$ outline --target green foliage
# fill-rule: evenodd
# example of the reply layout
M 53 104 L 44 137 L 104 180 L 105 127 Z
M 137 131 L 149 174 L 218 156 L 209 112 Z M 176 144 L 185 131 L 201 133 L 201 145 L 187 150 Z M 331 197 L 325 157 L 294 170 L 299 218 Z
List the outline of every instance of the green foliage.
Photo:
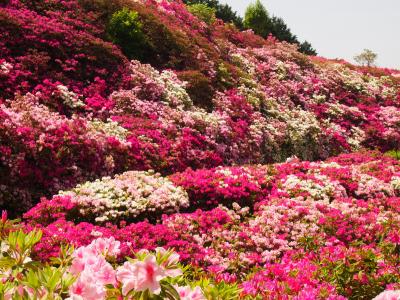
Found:
M 13 220 L 9 220 L 7 215 L 7 211 L 3 210 L 1 214 L 0 225 L 0 239 L 4 239 L 4 238 L 8 237 L 10 231 L 12 230 L 16 231 L 19 227 L 19 219 Z
M 187 65 L 193 66 L 196 62 L 191 48 L 193 42 L 188 39 L 186 34 L 182 31 L 177 29 L 174 24 L 165 24 L 145 7 L 138 7 L 138 12 L 141 19 L 142 27 L 142 31 L 146 39 L 145 52 L 142 59 L 138 59 L 143 63 L 147 63 L 157 68 L 162 69 L 171 68 L 175 70 L 180 70 L 185 69 Z
M 180 79 L 188 83 L 186 89 L 190 97 L 195 105 L 203 108 L 208 109 L 212 108 L 212 101 L 213 95 L 212 84 L 209 78 L 200 72 L 201 71 L 192 70 L 188 71 L 180 72 L 179 77 Z
M 364 51 L 358 55 L 354 57 L 354 60 L 361 65 L 369 67 L 374 65 L 375 62 L 378 56 L 377 54 L 372 51 L 368 49 L 364 49 Z
M 299 51 L 305 54 L 309 55 L 313 55 L 313 56 L 317 55 L 317 53 L 316 51 L 308 41 L 304 41 L 304 42 L 300 44 Z
M 68 290 L 75 280 L 74 276 L 67 272 L 72 258 L 73 249 L 70 247 L 62 247 L 60 256 L 47 264 L 43 264 L 37 261 L 33 261 L 30 257 L 32 251 L 35 246 L 42 238 L 42 231 L 36 230 L 27 233 L 20 229 L 20 225 L 15 221 L 9 221 L 4 212 L 0 221 L 0 228 L 3 228 L 0 237 L 0 299 L 4 299 L 5 294 L 8 298 L 11 294 L 13 299 L 44 299 L 64 299 L 68 294 Z
M 256 1 L 256 2 L 249 5 L 246 10 L 243 24 L 245 28 L 254 30 L 253 31 L 257 34 L 263 37 L 267 37 L 270 32 L 269 28 L 271 27 L 271 21 L 268 13 L 266 9 L 259 0 Z
M 137 12 L 125 8 L 115 12 L 112 16 L 108 24 L 107 29 L 108 34 L 113 42 L 114 43 L 121 47 L 121 49 L 126 56 L 130 59 L 141 59 L 146 52 L 147 46 L 147 42 L 145 36 L 142 31 L 143 25 L 139 18 L 139 16 Z
M 183 2 L 188 5 L 201 4 L 207 5 L 209 7 L 214 8 L 218 6 L 219 2 L 218 0 L 184 0 Z
M 226 64 L 222 63 L 221 62 L 218 66 L 217 71 L 217 77 L 218 81 L 223 87 L 228 88 L 233 87 L 234 85 L 231 74 L 228 69 Z
M 216 9 L 216 17 L 222 20 L 227 23 L 233 23 L 237 28 L 242 29 L 244 28 L 242 18 L 235 13 L 230 6 L 226 4 L 219 4 Z
M 22 266 L 30 262 L 29 256 L 32 249 L 40 240 L 42 236 L 42 231 L 32 231 L 27 234 L 21 230 L 9 232 L 8 238 L 4 241 L 2 241 L 2 245 L 4 244 L 7 250 L 3 258 L 0 256 L 0 266 L 6 264 L 12 264 L 15 266 Z
M 346 296 L 349 299 L 370 299 L 382 292 L 387 284 L 393 283 L 397 282 L 396 276 L 390 274 L 378 275 L 378 265 L 382 258 L 369 249 L 365 250 L 360 250 L 341 260 L 337 260 L 333 261 L 328 259 L 317 263 L 321 266 L 318 271 L 318 277 L 324 281 L 328 282 L 335 286 L 339 294 Z
M 279 18 L 274 16 L 271 20 L 270 23 L 270 27 L 267 34 L 271 34 L 279 40 L 281 41 L 285 41 L 289 43 L 298 43 L 298 38 L 294 35 L 293 35 L 291 31 L 282 18 Z
M 188 5 L 188 11 L 197 17 L 202 20 L 207 24 L 210 25 L 214 23 L 216 19 L 215 12 L 216 12 L 215 8 L 213 8 L 201 3 L 197 3 L 197 4 Z
M 184 0 L 183 2 L 186 4 L 190 5 L 197 4 L 203 4 L 211 8 L 215 9 L 215 14 L 217 18 L 222 20 L 226 23 L 233 23 L 237 28 L 242 29 L 243 29 L 243 21 L 241 17 L 237 15 L 237 13 L 233 11 L 233 9 L 227 4 L 222 4 L 217 1 L 219 0 Z
M 387 152 L 386 151 L 386 155 L 396 159 L 399 160 L 400 160 L 400 150 L 398 149 L 395 149 L 391 150 Z
M 222 281 L 218 283 L 213 283 L 208 279 L 203 278 L 195 284 L 201 287 L 207 300 L 232 300 L 240 298 L 241 289 L 235 284 L 229 284 Z
M 35 271 L 31 269 L 26 273 L 25 280 L 21 280 L 21 283 L 35 290 L 41 290 L 45 289 L 48 295 L 50 295 L 57 291 L 67 291 L 70 285 L 72 285 L 75 280 L 74 276 L 65 272 L 66 270 L 62 268 L 58 268 L 51 266 L 44 266 L 44 267 Z
M 169 281 L 174 285 L 189 286 L 193 288 L 197 286 L 201 288 L 206 299 L 209 300 L 219 300 L 248 299 L 255 299 L 255 298 L 248 296 L 243 299 L 240 295 L 242 291 L 236 283 L 227 283 L 223 281 L 219 282 L 216 282 L 208 277 L 208 275 L 203 269 L 189 265 L 188 266 L 182 267 L 183 275 L 179 277 L 175 278 Z
M 278 39 L 280 41 L 284 41 L 290 43 L 299 45 L 299 51 L 305 54 L 310 55 L 316 55 L 317 53 L 310 43 L 306 41 L 300 43 L 296 35 L 293 34 L 283 19 L 275 16 L 270 17 L 266 9 L 259 0 L 257 0 L 255 4 L 250 4 L 247 9 L 245 15 L 244 24 L 245 28 L 251 29 L 257 34 L 265 38 L 271 35 Z

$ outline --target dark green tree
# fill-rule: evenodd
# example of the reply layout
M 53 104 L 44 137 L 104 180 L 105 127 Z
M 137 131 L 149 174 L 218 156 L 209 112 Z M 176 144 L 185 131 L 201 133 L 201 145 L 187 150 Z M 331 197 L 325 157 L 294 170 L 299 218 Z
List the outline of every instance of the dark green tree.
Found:
M 243 23 L 245 28 L 251 29 L 258 35 L 263 37 L 267 37 L 271 31 L 271 20 L 268 13 L 266 9 L 260 1 L 261 0 L 256 0 L 256 2 L 249 5 L 246 10 L 244 19 Z
M 108 24 L 107 28 L 107 32 L 113 42 L 119 46 L 124 54 L 130 59 L 142 59 L 147 48 L 147 43 L 144 35 L 142 31 L 143 26 L 140 20 L 137 12 L 125 8 L 115 12 L 112 16 Z
M 268 31 L 268 35 L 271 34 L 279 40 L 281 41 L 285 41 L 289 43 L 296 43 L 298 44 L 299 42 L 297 38 L 291 31 L 282 18 L 276 17 L 275 16 L 271 19 L 270 26 L 270 27 Z
M 284 41 L 290 43 L 299 45 L 299 51 L 305 54 L 312 55 L 317 55 L 316 51 L 309 42 L 305 41 L 301 44 L 297 37 L 297 36 L 293 34 L 283 19 L 275 16 L 270 17 L 266 8 L 262 4 L 259 0 L 254 3 L 249 5 L 246 11 L 244 20 L 244 24 L 245 28 L 251 29 L 257 34 L 265 38 L 272 35 L 280 41 Z
M 305 54 L 309 55 L 313 55 L 313 56 L 317 55 L 317 52 L 308 41 L 304 41 L 304 42 L 300 44 L 299 51 Z
M 199 3 L 197 4 L 192 4 L 187 6 L 188 11 L 192 14 L 196 16 L 200 19 L 202 20 L 209 25 L 213 24 L 214 23 L 216 19 L 215 12 L 215 8 L 210 7 L 205 4 Z
M 218 0 L 183 0 L 184 3 L 188 5 L 199 4 L 204 4 L 211 8 L 215 9 L 215 11 L 216 17 L 222 20 L 227 23 L 231 23 L 235 24 L 236 28 L 243 29 L 243 22 L 241 17 L 237 15 L 229 5 L 225 4 L 220 4 Z
M 234 11 L 232 9 L 229 5 L 225 4 L 218 4 L 216 8 L 216 17 L 222 20 L 227 23 L 232 23 L 239 29 L 244 29 L 243 22 L 242 18 Z

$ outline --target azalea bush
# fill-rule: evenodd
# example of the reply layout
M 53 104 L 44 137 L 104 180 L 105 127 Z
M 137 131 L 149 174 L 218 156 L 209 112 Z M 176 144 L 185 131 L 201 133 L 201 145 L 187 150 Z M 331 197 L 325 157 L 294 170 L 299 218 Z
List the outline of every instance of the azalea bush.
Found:
M 105 177 L 101 180 L 97 180 L 93 182 L 89 182 L 79 185 L 71 191 L 61 191 L 59 195 L 68 197 L 73 205 L 75 204 L 81 218 L 94 221 L 99 223 L 109 221 L 133 220 L 146 217 L 154 219 L 161 213 L 172 213 L 189 206 L 189 200 L 187 195 L 183 189 L 175 186 L 168 179 L 160 177 L 160 174 L 153 174 L 144 172 L 130 171 L 117 176 L 113 179 Z

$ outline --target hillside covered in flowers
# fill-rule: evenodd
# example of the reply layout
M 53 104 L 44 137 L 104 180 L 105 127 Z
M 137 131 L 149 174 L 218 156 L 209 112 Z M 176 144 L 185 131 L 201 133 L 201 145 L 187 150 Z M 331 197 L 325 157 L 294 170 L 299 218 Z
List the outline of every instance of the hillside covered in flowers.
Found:
M 0 299 L 192 299 L 400 299 L 400 90 L 400 70 L 358 67 L 342 61 L 304 55 L 293 45 L 277 41 L 272 36 L 266 39 L 215 18 L 207 19 L 179 1 L 155 0 L 0 0 L 0 207 L 3 211 L 0 223 Z

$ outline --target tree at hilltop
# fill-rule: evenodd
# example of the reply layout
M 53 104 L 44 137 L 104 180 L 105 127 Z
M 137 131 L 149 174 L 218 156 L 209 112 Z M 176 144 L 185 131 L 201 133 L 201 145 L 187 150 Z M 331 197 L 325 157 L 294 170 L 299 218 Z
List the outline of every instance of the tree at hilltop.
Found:
M 237 13 L 227 4 L 222 4 L 217 0 L 183 0 L 183 2 L 187 5 L 192 5 L 201 4 L 206 5 L 211 8 L 216 10 L 215 11 L 215 16 L 220 19 L 227 23 L 232 23 L 239 29 L 243 29 L 243 21 L 241 17 L 237 15 Z
M 375 62 L 378 56 L 377 53 L 376 53 L 369 49 L 364 49 L 364 51 L 358 55 L 355 56 L 354 59 L 357 63 L 363 66 L 371 67 L 371 66 L 375 65 Z
M 270 17 L 268 11 L 261 2 L 262 1 L 258 0 L 254 3 L 252 3 L 247 7 L 243 23 L 245 28 L 254 30 L 253 31 L 257 34 L 265 38 L 271 35 L 278 39 L 280 41 L 284 41 L 290 43 L 299 45 L 299 51 L 305 54 L 312 55 L 316 55 L 317 52 L 307 40 L 302 43 L 298 40 L 297 36 L 292 33 L 290 29 L 282 18 L 274 16 Z

